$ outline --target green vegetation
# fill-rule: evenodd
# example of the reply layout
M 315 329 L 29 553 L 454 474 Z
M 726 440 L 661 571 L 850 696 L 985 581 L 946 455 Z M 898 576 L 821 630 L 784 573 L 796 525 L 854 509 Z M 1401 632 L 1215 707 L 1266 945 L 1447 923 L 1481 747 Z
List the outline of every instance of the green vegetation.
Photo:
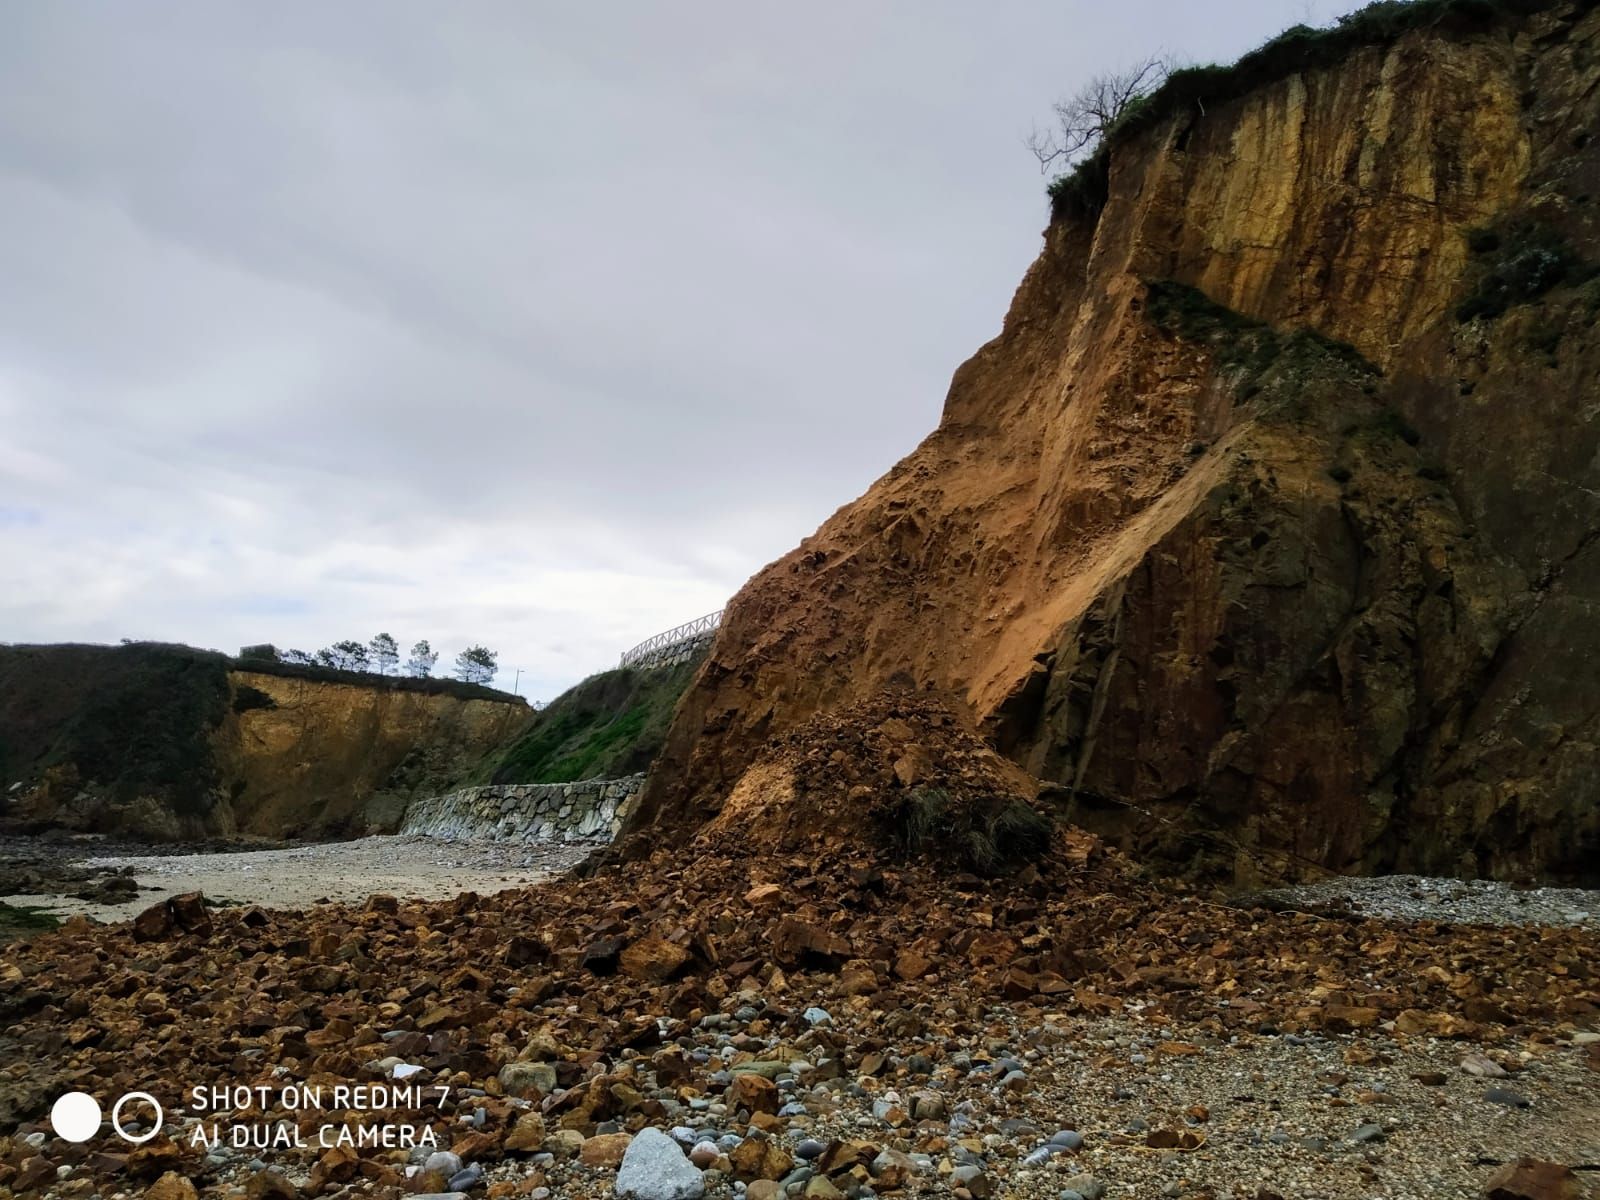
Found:
M 258 709 L 273 709 L 277 705 L 270 695 L 248 684 L 239 684 L 235 691 L 232 708 L 236 714 Z
M 233 659 L 222 653 L 175 644 L 131 642 L 118 646 L 90 645 L 0 646 L 0 793 L 17 781 L 36 781 L 50 772 L 65 795 L 86 786 L 119 803 L 152 797 L 183 818 L 207 814 L 222 785 L 213 746 L 216 731 L 230 714 L 273 707 L 270 695 L 229 673 L 242 670 L 388 690 L 409 691 L 522 704 L 520 698 L 479 685 L 450 680 L 387 677 L 292 665 L 268 659 Z
M 313 664 L 265 659 L 237 659 L 231 664 L 239 670 L 282 677 L 299 678 L 321 682 L 342 683 L 377 690 L 414 692 L 429 695 L 447 694 L 462 699 L 480 699 L 519 704 L 526 703 L 521 697 L 481 684 L 440 677 L 383 676 L 372 673 Z
M 1370 389 L 1381 372 L 1352 346 L 1326 337 L 1310 329 L 1298 329 L 1285 334 L 1262 322 L 1216 303 L 1198 289 L 1170 280 L 1147 281 L 1147 317 L 1156 327 L 1179 338 L 1210 347 L 1218 365 L 1240 372 L 1239 393 L 1246 400 L 1259 391 L 1267 375 L 1274 372 L 1303 378 L 1308 373 L 1344 372 L 1362 379 Z
M 1425 28 L 1449 35 L 1478 31 L 1555 6 L 1558 0 L 1379 0 L 1343 17 L 1327 30 L 1297 24 L 1230 65 L 1207 65 L 1174 70 L 1157 90 L 1127 107 L 1090 155 L 1049 185 L 1053 217 L 1059 219 L 1097 215 L 1108 195 L 1110 153 L 1119 144 L 1183 111 L 1199 116 L 1218 105 L 1295 74 L 1338 64 L 1359 48 L 1392 43 L 1406 33 Z
M 1596 278 L 1597 268 L 1584 262 L 1560 233 L 1534 221 L 1519 221 L 1502 230 L 1485 229 L 1471 231 L 1467 240 L 1476 261 L 1476 278 L 1473 290 L 1455 309 L 1458 320 L 1495 319 L 1514 306 L 1534 301 L 1556 287 L 1581 284 Z M 1537 347 L 1552 355 L 1561 335 L 1558 331 Z
M 549 783 L 591 778 L 611 778 L 644 771 L 661 750 L 675 706 L 697 670 L 699 659 L 673 667 L 646 670 L 620 669 L 592 676 L 565 693 L 540 712 L 527 731 L 486 766 L 486 779 L 498 783 Z
M 993 876 L 1014 870 L 1042 856 L 1055 829 L 1052 819 L 1017 798 L 958 802 L 942 788 L 920 788 L 908 793 L 891 817 L 891 835 L 899 852 L 911 856 L 934 856 L 953 855 L 968 869 L 980 875 Z
M 225 718 L 231 700 L 226 655 L 167 644 L 135 643 L 112 648 L 77 648 L 100 651 L 90 671 L 85 671 L 78 702 L 65 714 L 53 744 L 45 752 L 42 765 L 71 764 L 83 780 L 107 786 L 118 800 L 128 801 L 143 795 L 165 796 L 178 814 L 202 814 L 210 808 L 217 779 L 209 735 Z
M 60 919 L 43 909 L 31 906 L 15 906 L 0 900 L 0 944 L 58 928 Z

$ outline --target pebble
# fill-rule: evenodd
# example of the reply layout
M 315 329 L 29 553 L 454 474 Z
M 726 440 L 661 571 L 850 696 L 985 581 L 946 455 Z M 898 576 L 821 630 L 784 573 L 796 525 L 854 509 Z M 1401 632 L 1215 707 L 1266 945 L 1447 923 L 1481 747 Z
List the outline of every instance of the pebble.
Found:
M 474 1163 L 467 1166 L 449 1178 L 447 1186 L 451 1191 L 458 1191 L 465 1192 L 476 1186 L 481 1180 L 483 1176 L 483 1168 L 478 1164 Z
M 1509 1107 L 1522 1108 L 1532 1107 L 1531 1101 L 1519 1093 L 1503 1088 L 1495 1087 L 1488 1090 L 1484 1095 L 1484 1100 Z
M 723 1153 L 714 1141 L 700 1141 L 695 1144 L 689 1152 L 688 1157 L 692 1164 L 702 1169 L 710 1167 Z
M 451 1151 L 436 1151 L 428 1156 L 423 1165 L 425 1171 L 431 1172 L 436 1171 L 447 1178 L 451 1177 L 462 1171 L 463 1163 L 460 1157 Z
M 1352 1140 L 1358 1143 L 1367 1143 L 1384 1140 L 1386 1136 L 1382 1126 L 1370 1123 L 1359 1126 L 1352 1135 Z

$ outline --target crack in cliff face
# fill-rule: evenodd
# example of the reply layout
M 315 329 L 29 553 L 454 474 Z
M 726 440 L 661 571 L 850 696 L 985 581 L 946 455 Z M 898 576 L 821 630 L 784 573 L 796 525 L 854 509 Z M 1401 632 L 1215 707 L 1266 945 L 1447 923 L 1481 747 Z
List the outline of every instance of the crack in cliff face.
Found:
M 1562 8 L 1514 18 L 1513 26 L 1414 30 L 1302 71 L 1264 79 L 1203 113 L 1175 110 L 1118 141 L 1103 164 L 1104 195 L 1081 219 L 1062 209 L 998 336 L 955 373 L 940 430 L 797 550 L 759 573 L 731 604 L 709 662 L 680 707 L 634 827 L 693 829 L 697 814 L 715 810 L 771 736 L 893 684 L 927 689 L 966 709 L 1009 757 L 1069 793 L 1083 817 L 1146 847 L 1216 871 L 1258 872 L 1297 855 L 1337 869 L 1578 870 L 1571 852 L 1600 827 L 1594 764 L 1574 754 L 1559 732 L 1600 705 L 1600 682 L 1579 679 L 1570 648 L 1598 636 L 1574 614 L 1600 597 L 1600 563 L 1538 472 L 1592 480 L 1593 438 L 1575 431 L 1600 379 L 1600 342 L 1562 292 L 1558 371 L 1527 363 L 1547 312 L 1518 309 L 1459 325 L 1454 315 L 1473 283 L 1469 231 L 1539 215 L 1588 259 L 1600 261 L 1600 226 L 1584 192 L 1600 192 L 1600 146 L 1555 141 L 1552 126 L 1600 126 L 1580 47 L 1600 62 L 1600 16 Z M 1164 846 L 1149 847 L 1126 817 L 1130 807 L 1161 814 Z M 1529 587 L 1537 557 L 1572 554 L 1542 596 Z M 1507 781 L 1526 778 L 1507 826 Z M 1546 767 L 1522 747 L 1556 746 Z

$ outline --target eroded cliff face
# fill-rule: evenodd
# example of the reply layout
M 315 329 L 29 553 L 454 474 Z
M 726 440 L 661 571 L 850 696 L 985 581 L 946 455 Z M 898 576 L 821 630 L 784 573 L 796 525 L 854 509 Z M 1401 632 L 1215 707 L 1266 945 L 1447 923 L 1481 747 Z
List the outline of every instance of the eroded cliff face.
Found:
M 534 715 L 526 704 L 487 690 L 438 681 L 340 679 L 333 673 L 238 669 L 225 655 L 184 646 L 140 643 L 113 647 L 81 645 L 0 647 L 0 819 L 26 827 L 50 826 L 168 838 L 246 834 L 277 838 L 395 830 L 408 799 L 448 792 L 481 765 L 487 754 L 513 741 Z
M 268 697 L 271 704 L 231 713 L 216 735 L 218 762 L 237 831 L 268 836 L 395 830 L 410 799 L 446 791 L 490 752 L 512 740 L 533 715 L 525 705 L 236 671 L 229 675 L 236 691 L 246 686 Z
M 816 713 L 897 685 L 930 689 L 965 707 L 1002 752 L 1055 786 L 1070 814 L 1138 851 L 1237 876 L 1292 875 L 1308 868 L 1595 877 L 1600 838 L 1600 769 L 1596 769 L 1600 577 L 1600 342 L 1593 330 L 1600 294 L 1579 267 L 1599 260 L 1600 15 L 1578 3 L 1474 32 L 1415 32 L 1219 104 L 1181 111 L 1112 150 L 1108 196 L 1096 214 L 1054 221 L 997 337 L 956 372 L 939 428 L 864 495 L 742 589 L 677 717 L 632 827 L 670 836 L 712 818 L 764 743 Z M 1504 312 L 1457 318 L 1468 296 L 1510 292 Z M 1559 266 L 1527 285 L 1528 256 L 1541 246 Z

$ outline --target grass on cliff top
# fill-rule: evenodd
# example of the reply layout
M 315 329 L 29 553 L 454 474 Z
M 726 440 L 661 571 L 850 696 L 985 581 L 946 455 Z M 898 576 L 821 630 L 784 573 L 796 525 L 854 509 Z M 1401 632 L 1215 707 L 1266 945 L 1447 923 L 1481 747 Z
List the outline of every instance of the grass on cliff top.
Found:
M 1159 88 L 1131 105 L 1105 133 L 1095 151 L 1068 172 L 1054 179 L 1048 187 L 1054 219 L 1094 216 L 1103 206 L 1108 195 L 1110 155 L 1116 146 L 1183 110 L 1201 115 L 1208 109 L 1300 72 L 1337 65 L 1361 47 L 1389 44 L 1413 30 L 1430 29 L 1446 35 L 1474 32 L 1551 8 L 1565 0 L 1379 0 L 1341 18 L 1331 28 L 1317 29 L 1297 24 L 1229 65 L 1194 66 L 1173 71 Z

